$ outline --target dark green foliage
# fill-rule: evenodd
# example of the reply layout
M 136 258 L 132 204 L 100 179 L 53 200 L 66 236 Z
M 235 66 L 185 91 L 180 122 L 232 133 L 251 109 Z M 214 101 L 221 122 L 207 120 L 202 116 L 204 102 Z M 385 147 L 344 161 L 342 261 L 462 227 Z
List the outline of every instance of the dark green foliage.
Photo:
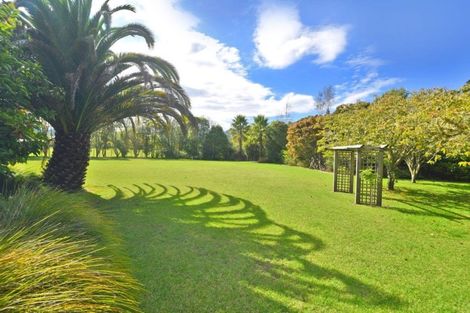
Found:
M 6 176 L 0 176 L 0 197 L 8 197 L 14 194 L 21 188 L 31 189 L 38 188 L 41 184 L 41 178 L 39 175 L 30 173 L 18 173 L 13 171 L 9 171 Z
M 464 159 L 463 158 L 447 157 L 444 156 L 439 160 L 435 163 L 431 164 L 425 163 L 420 171 L 419 177 L 423 179 L 443 180 L 448 181 L 455 181 L 470 182 L 470 166 L 462 166 L 458 163 L 465 162 L 470 162 L 470 158 Z M 403 166 L 404 173 L 408 174 L 406 177 L 410 177 L 409 176 L 406 166 Z
M 247 157 L 247 160 L 252 161 L 258 161 L 260 158 L 259 151 L 259 147 L 256 143 L 250 142 L 246 144 L 245 149 Z
M 39 67 L 37 64 L 26 58 L 25 50 L 19 45 L 18 38 L 13 38 L 15 30 L 17 31 L 19 11 L 15 9 L 12 3 L 6 3 L 2 2 L 0 5 L 0 95 L 1 93 L 0 101 L 1 107 L 15 107 L 19 104 L 27 100 L 30 96 L 32 87 L 27 85 L 37 83 L 37 80 L 42 78 Z
M 266 149 L 267 155 L 267 161 L 273 163 L 283 163 L 283 152 L 286 148 L 287 140 L 287 134 L 288 126 L 286 123 L 279 121 L 274 121 L 268 126 L 267 133 Z
M 20 110 L 16 108 L 2 108 L 0 111 L 0 175 L 8 173 L 7 165 L 11 165 L 20 162 L 25 162 L 30 154 L 38 154 L 45 143 L 46 138 L 39 130 L 40 124 L 39 120 L 31 114 L 25 111 Z
M 151 123 L 144 123 L 144 124 L 141 129 L 141 133 L 140 134 L 142 138 L 142 151 L 144 155 L 145 159 L 151 156 L 154 149 L 152 137 L 152 132 L 153 128 Z
M 21 105 L 29 100 L 31 93 L 40 88 L 39 84 L 45 84 L 39 68 L 34 62 L 24 58 L 24 50 L 13 41 L 13 33 L 17 25 L 17 13 L 12 4 L 1 3 L 0 8 L 0 184 L 2 185 L 11 178 L 11 174 L 7 166 L 20 162 L 25 162 L 30 154 L 38 154 L 43 146 L 46 138 L 41 132 L 41 123 L 37 118 L 25 110 L 21 109 Z
M 192 159 L 196 159 L 200 158 L 200 154 L 199 143 L 197 134 L 191 134 L 187 137 L 183 137 L 183 143 L 182 148 L 184 152 L 186 157 Z
M 217 126 L 212 126 L 204 141 L 203 148 L 203 159 L 210 160 L 227 160 L 231 158 L 232 151 L 230 143 L 226 135 L 221 126 L 215 125 Z
M 180 157 L 180 153 L 182 150 L 183 141 L 184 137 L 183 134 L 177 124 L 170 122 L 162 127 L 159 131 L 159 141 L 161 146 L 160 149 L 161 153 L 160 157 L 170 159 L 176 159 Z
M 211 128 L 209 120 L 205 118 L 201 117 L 196 117 L 198 129 L 190 129 L 190 131 L 185 137 L 183 133 L 182 144 L 182 156 L 187 158 L 194 159 L 201 159 L 203 152 L 203 146 L 205 139 Z
M 116 144 L 117 148 L 119 151 L 121 157 L 126 158 L 128 153 L 128 148 L 124 140 L 120 139 L 119 139 Z

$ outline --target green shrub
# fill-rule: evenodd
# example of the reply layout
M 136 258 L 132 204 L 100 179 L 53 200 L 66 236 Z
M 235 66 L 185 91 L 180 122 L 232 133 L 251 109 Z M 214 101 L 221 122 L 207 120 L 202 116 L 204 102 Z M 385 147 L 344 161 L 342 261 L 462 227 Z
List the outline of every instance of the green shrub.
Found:
M 104 247 L 107 240 L 111 240 L 107 234 L 108 223 L 104 223 L 104 232 L 94 228 L 103 218 L 89 206 L 86 214 L 82 203 L 74 196 L 47 189 L 30 189 L 22 188 L 14 195 L 0 201 L 0 311 L 13 312 L 139 312 L 135 295 L 138 286 L 132 277 L 125 271 L 116 257 L 116 252 L 109 251 Z
M 21 40 L 15 36 L 15 29 L 18 23 L 19 12 L 13 3 L 2 1 L 0 5 L 0 188 L 7 188 L 6 184 L 11 183 L 12 175 L 8 166 L 20 162 L 25 162 L 30 154 L 38 154 L 45 141 L 44 135 L 39 131 L 41 124 L 39 120 L 29 112 L 20 108 L 17 103 L 29 102 L 30 94 L 35 92 L 46 82 L 37 64 L 25 56 L 25 52 L 22 46 L 18 44 Z
M 10 196 L 17 192 L 21 187 L 28 188 L 37 188 L 41 183 L 41 176 L 31 173 L 20 173 L 8 170 L 8 172 L 4 172 L 3 176 L 0 172 L 0 195 L 6 196 Z

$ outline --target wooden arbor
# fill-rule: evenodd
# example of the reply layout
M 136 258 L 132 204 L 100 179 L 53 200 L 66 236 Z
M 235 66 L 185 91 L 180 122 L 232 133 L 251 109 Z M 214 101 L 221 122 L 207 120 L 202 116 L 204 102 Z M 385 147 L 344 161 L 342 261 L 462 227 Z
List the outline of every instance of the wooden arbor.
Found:
M 355 145 L 343 146 L 333 147 L 334 155 L 334 192 L 340 192 L 353 193 L 354 187 L 354 175 L 356 175 L 355 204 L 365 204 L 375 206 L 382 206 L 382 189 L 383 167 L 383 155 L 386 145 L 377 146 Z

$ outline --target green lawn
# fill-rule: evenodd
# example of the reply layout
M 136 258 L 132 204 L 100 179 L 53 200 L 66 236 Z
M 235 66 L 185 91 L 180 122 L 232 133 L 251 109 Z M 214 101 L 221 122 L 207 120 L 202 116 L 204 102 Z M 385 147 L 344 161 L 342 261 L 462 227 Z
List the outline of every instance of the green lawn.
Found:
M 250 163 L 190 161 L 120 160 L 93 160 L 89 169 L 86 198 L 103 210 L 111 212 L 132 262 L 132 270 L 147 291 L 143 295 L 142 306 L 145 312 L 448 312 L 470 312 L 470 184 L 422 182 L 413 185 L 405 181 L 398 181 L 398 191 L 384 194 L 384 208 L 353 205 L 353 195 L 332 193 L 332 174 L 293 167 Z M 22 168 L 37 169 L 40 162 L 33 161 Z

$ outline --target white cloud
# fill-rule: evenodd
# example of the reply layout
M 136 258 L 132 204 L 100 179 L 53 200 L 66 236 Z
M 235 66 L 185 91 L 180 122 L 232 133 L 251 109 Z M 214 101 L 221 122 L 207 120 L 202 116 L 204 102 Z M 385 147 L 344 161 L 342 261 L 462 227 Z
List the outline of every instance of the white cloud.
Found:
M 339 90 L 345 89 L 349 90 L 340 94 L 338 104 L 347 103 L 354 103 L 360 100 L 367 100 L 369 97 L 377 95 L 384 91 L 384 89 L 391 86 L 396 84 L 401 81 L 401 79 L 395 78 L 375 78 L 371 79 L 367 75 L 365 79 L 363 79 L 354 81 L 343 86 L 338 86 Z
M 182 85 L 187 91 L 191 98 L 194 114 L 198 116 L 205 116 L 225 127 L 229 125 L 232 118 L 237 114 L 243 114 L 249 116 L 260 114 L 268 116 L 278 116 L 285 112 L 286 101 L 289 101 L 290 113 L 305 113 L 311 111 L 314 107 L 314 101 L 311 96 L 292 93 L 279 97 L 268 87 L 250 80 L 247 76 L 247 71 L 241 59 L 239 50 L 224 43 L 197 30 L 199 19 L 190 13 L 180 8 L 177 0 L 116 0 L 110 3 L 116 6 L 124 2 L 134 4 L 137 8 L 137 14 L 128 13 L 119 15 L 115 22 L 119 24 L 131 22 L 140 22 L 150 28 L 156 36 L 156 44 L 154 50 L 148 50 L 142 40 L 130 39 L 121 42 L 114 47 L 114 51 L 132 51 L 152 54 L 163 58 L 175 65 L 179 72 Z
M 376 95 L 382 93 L 385 89 L 393 86 L 402 81 L 402 79 L 394 77 L 382 77 L 379 73 L 379 68 L 386 63 L 382 60 L 373 56 L 373 49 L 369 48 L 357 55 L 348 59 L 349 60 L 345 63 L 353 70 L 354 74 L 351 81 L 335 86 L 337 93 L 337 104 L 350 103 L 354 103 L 360 100 L 367 100 Z
M 263 66 L 275 69 L 280 69 L 285 68 L 306 56 L 311 55 L 316 56 L 315 63 L 322 64 L 330 62 L 336 59 L 339 54 L 344 51 L 347 43 L 347 27 L 331 25 L 315 28 L 311 28 L 303 25 L 300 20 L 299 14 L 296 8 L 292 6 L 270 5 L 261 8 L 256 29 L 254 35 L 254 42 L 256 46 L 255 61 L 259 64 Z
M 368 67 L 376 68 L 383 65 L 384 61 L 380 59 L 369 56 L 371 55 L 364 54 L 360 54 L 360 55 L 350 58 L 346 63 L 349 65 L 354 68 L 363 67 L 365 66 Z

